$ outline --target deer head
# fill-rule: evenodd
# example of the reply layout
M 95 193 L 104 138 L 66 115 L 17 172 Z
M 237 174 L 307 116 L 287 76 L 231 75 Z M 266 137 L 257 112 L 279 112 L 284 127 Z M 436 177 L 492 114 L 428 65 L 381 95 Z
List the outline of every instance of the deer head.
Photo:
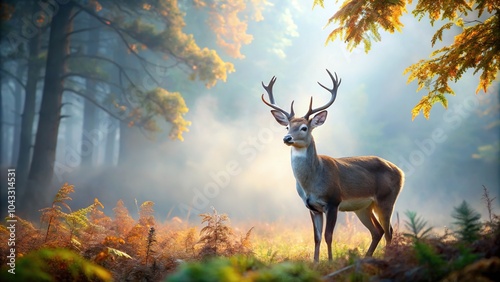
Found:
M 314 109 L 312 109 L 313 97 L 311 96 L 308 112 L 302 117 L 298 118 L 294 117 L 294 111 L 293 107 L 294 101 L 291 102 L 291 109 L 289 113 L 284 110 L 276 104 L 274 98 L 272 89 L 277 77 L 273 77 L 267 86 L 261 83 L 268 94 L 270 103 L 264 99 L 264 94 L 262 94 L 262 101 L 267 105 L 272 108 L 271 113 L 279 124 L 287 127 L 288 133 L 284 136 L 283 140 L 286 145 L 298 148 L 308 147 L 312 140 L 312 136 L 311 133 L 313 129 L 321 125 L 325 122 L 327 115 L 326 109 L 334 103 L 337 94 L 337 90 L 341 83 L 341 79 L 338 79 L 336 72 L 335 77 L 326 69 L 333 83 L 332 89 L 327 88 L 322 84 L 318 82 L 319 85 L 331 93 L 331 98 L 329 102 L 322 106 Z M 311 119 L 310 116 L 314 114 L 315 114 Z

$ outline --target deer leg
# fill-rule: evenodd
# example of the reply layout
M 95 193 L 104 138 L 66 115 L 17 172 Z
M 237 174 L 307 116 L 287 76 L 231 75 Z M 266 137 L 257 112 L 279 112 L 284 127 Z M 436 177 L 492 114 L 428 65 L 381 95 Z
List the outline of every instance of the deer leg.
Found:
M 372 256 L 377 246 L 381 239 L 384 232 L 383 228 L 378 221 L 373 213 L 371 205 L 370 207 L 356 211 L 355 212 L 357 216 L 365 227 L 371 232 L 372 241 L 367 252 L 365 256 L 367 257 Z
M 319 262 L 319 255 L 320 249 L 321 237 L 323 226 L 323 213 L 310 210 L 310 213 L 313 224 L 314 234 L 315 249 L 314 252 L 314 260 L 315 262 Z
M 384 234 L 386 242 L 386 246 L 391 244 L 392 238 L 392 233 L 393 229 L 390 223 L 391 218 L 393 210 L 393 203 L 382 204 L 380 203 L 377 205 L 375 205 L 374 210 L 379 220 L 380 224 L 384 231 Z
M 327 244 L 328 254 L 328 258 L 331 262 L 332 258 L 332 243 L 333 233 L 337 218 L 338 208 L 337 206 L 332 206 L 327 208 L 326 215 L 325 239 L 325 240 Z

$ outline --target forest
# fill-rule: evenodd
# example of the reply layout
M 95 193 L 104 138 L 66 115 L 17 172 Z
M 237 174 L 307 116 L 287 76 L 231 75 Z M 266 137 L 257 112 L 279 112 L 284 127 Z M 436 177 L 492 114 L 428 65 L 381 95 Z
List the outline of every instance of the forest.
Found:
M 0 69 L 0 217 L 1 281 L 439 281 L 468 281 L 473 277 L 492 282 L 500 272 L 500 82 L 500 7 L 497 1 L 408 0 L 376 1 L 168 0 L 119 1 L 115 0 L 2 0 L 1 6 Z M 379 156 L 397 165 L 405 174 L 404 186 L 394 206 L 392 243 L 386 246 L 383 239 L 372 257 L 363 257 L 370 244 L 370 234 L 353 213 L 339 213 L 333 237 L 333 261 L 328 261 L 323 241 L 319 263 L 313 262 L 314 238 L 308 209 L 297 194 L 289 147 L 282 143 L 287 130 L 276 121 L 260 98 L 273 77 L 275 102 L 287 110 L 292 100 L 297 115 L 304 115 L 312 96 L 316 107 L 326 104 L 330 96 L 317 82 L 331 88 L 331 80 L 325 68 L 342 80 L 335 103 L 328 108 L 328 119 L 313 132 L 318 153 L 334 157 Z

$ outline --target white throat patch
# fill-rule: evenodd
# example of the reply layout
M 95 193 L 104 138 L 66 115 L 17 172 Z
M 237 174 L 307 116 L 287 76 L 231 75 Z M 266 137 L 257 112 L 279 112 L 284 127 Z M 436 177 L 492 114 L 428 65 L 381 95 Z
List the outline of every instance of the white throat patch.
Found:
M 295 158 L 305 158 L 307 155 L 307 147 L 299 148 L 292 146 L 291 149 L 291 155 L 292 159 Z

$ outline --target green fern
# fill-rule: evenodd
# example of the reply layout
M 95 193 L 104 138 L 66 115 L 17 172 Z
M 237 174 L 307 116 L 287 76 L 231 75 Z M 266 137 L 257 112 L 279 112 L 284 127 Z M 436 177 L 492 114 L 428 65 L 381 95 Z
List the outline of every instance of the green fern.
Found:
M 438 254 L 432 246 L 423 241 L 427 239 L 433 227 L 427 227 L 427 222 L 422 218 L 417 216 L 416 212 L 410 211 L 405 212 L 408 219 L 405 223 L 406 228 L 411 231 L 408 233 L 403 233 L 404 236 L 412 238 L 414 242 L 413 248 L 415 252 L 415 255 L 420 265 L 424 266 L 428 276 L 435 280 L 440 278 L 444 275 L 446 267 L 446 263 L 442 257 Z
M 481 224 L 480 219 L 481 215 L 470 207 L 465 200 L 461 205 L 454 208 L 454 212 L 451 216 L 456 220 L 454 223 L 457 227 L 456 233 L 458 238 L 461 242 L 467 243 L 471 243 L 479 238 L 479 232 L 481 228 Z
M 459 251 L 459 255 L 452 263 L 451 268 L 454 270 L 458 270 L 462 269 L 476 261 L 477 261 L 480 256 L 479 255 L 474 253 L 468 248 L 461 246 L 458 247 Z
M 405 221 L 405 225 L 408 230 L 412 233 L 404 233 L 403 235 L 407 237 L 413 238 L 414 240 L 418 241 L 427 237 L 430 233 L 432 229 L 432 227 L 426 227 L 427 223 L 427 222 L 420 217 L 417 216 L 416 212 L 410 211 L 406 211 L 405 213 L 408 218 L 408 221 Z
M 79 249 L 79 244 L 74 244 L 74 235 L 78 234 L 82 230 L 86 228 L 91 224 L 87 216 L 87 214 L 91 212 L 94 209 L 95 203 L 87 207 L 78 210 L 67 214 L 63 214 L 62 217 L 64 218 L 65 222 L 69 229 L 70 235 L 69 240 L 75 248 Z
M 89 206 L 78 210 L 66 215 L 65 220 L 67 224 L 71 229 L 87 227 L 90 223 L 87 217 L 88 213 L 93 210 L 94 206 L 93 204 Z
M 427 273 L 429 277 L 432 277 L 432 281 L 436 281 L 443 277 L 447 270 L 447 264 L 445 260 L 438 254 L 432 246 L 428 244 L 421 241 L 416 241 L 413 248 L 414 248 L 417 259 L 420 264 L 426 266 Z

